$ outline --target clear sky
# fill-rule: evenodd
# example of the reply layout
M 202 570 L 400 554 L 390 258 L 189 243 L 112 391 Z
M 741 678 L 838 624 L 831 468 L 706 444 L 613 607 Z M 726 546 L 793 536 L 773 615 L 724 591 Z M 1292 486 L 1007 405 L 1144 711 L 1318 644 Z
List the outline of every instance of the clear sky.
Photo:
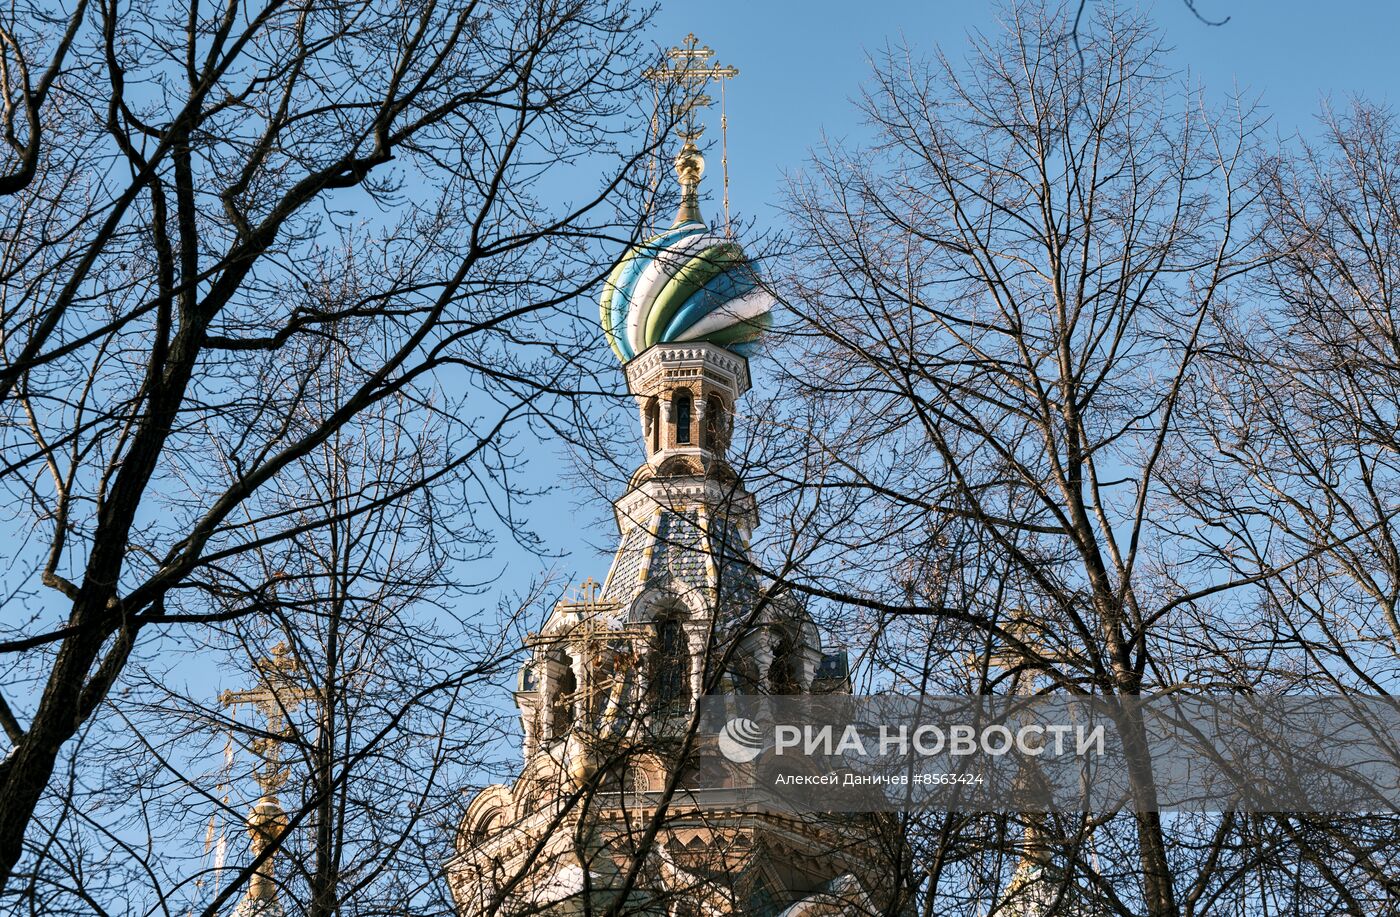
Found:
M 995 30 L 997 5 L 987 0 L 726 0 L 662 0 L 651 38 L 663 46 L 676 45 L 689 31 L 715 50 L 718 59 L 741 70 L 728 89 L 732 209 L 769 228 L 783 170 L 797 168 L 823 131 L 838 138 L 859 129 L 851 101 L 869 72 L 868 57 L 889 43 L 902 41 L 927 52 L 940 45 L 954 59 L 961 57 L 969 30 Z M 1218 28 L 1200 23 L 1181 0 L 1158 0 L 1142 5 L 1163 30 L 1177 66 L 1192 73 L 1209 91 L 1228 95 L 1236 85 L 1261 97 L 1281 135 L 1310 131 L 1321 100 L 1328 96 L 1340 103 L 1355 92 L 1400 105 L 1400 77 L 1396 47 L 1400 40 L 1400 2 L 1393 0 L 1196 0 L 1202 15 L 1212 19 L 1231 18 Z
M 969 30 L 997 30 L 996 5 L 982 0 L 727 0 L 663 0 L 652 30 L 641 39 L 663 48 L 678 44 L 689 31 L 715 50 L 717 61 L 739 67 L 741 73 L 727 88 L 732 209 L 761 232 L 783 229 L 777 209 L 785 172 L 801 168 L 808 150 L 825 135 L 838 139 L 860 134 L 859 117 L 851 101 L 870 72 L 869 58 L 891 41 L 929 52 L 939 45 L 955 60 L 964 54 Z M 1329 4 L 1298 0 L 1197 0 L 1201 12 L 1211 18 L 1231 17 L 1222 27 L 1203 24 L 1180 0 L 1159 0 L 1145 7 L 1163 31 L 1175 64 L 1220 100 L 1238 89 L 1261 98 L 1278 136 L 1312 133 L 1321 101 L 1329 97 L 1340 104 L 1356 92 L 1400 106 L 1400 84 L 1394 47 L 1400 36 L 1400 0 L 1336 0 Z M 614 543 L 607 504 L 560 481 L 557 492 L 536 502 L 532 518 L 552 550 L 573 552 L 558 568 L 578 581 L 589 575 L 603 579 Z M 497 557 L 521 583 L 548 565 L 521 557 L 513 545 L 502 545 Z M 549 484 L 550 446 L 541 442 L 535 468 L 526 473 L 533 483 Z M 705 186 L 714 193 L 719 173 L 718 156 L 708 155 Z M 706 141 L 717 139 L 718 107 L 710 115 Z M 705 205 L 706 217 L 718 217 L 717 196 Z M 579 303 L 582 314 L 597 316 L 594 302 Z

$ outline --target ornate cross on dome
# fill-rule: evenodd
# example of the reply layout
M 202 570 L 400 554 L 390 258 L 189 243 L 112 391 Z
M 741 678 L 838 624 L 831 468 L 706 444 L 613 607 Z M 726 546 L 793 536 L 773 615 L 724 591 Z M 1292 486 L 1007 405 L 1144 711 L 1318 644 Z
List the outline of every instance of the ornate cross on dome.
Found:
M 241 706 L 253 706 L 263 715 L 266 735 L 252 740 L 251 748 L 262 760 L 262 765 L 254 770 L 254 778 L 265 795 L 274 793 L 287 782 L 287 769 L 281 765 L 280 757 L 282 738 L 288 731 L 287 713 L 296 710 L 301 703 L 316 697 L 314 692 L 295 683 L 293 679 L 300 670 L 285 641 L 273 647 L 270 656 L 257 659 L 253 664 L 259 670 L 258 687 L 236 691 L 225 691 L 220 697 L 221 703 L 232 711 Z
M 716 52 L 707 46 L 702 46 L 693 32 L 688 34 L 681 45 L 670 49 L 666 53 L 667 61 L 658 66 L 649 68 L 643 72 L 645 78 L 657 85 L 659 92 L 673 86 L 679 88 L 683 95 L 680 102 L 672 110 L 679 123 L 677 133 L 684 140 L 697 140 L 705 128 L 696 122 L 696 109 L 708 107 L 713 101 L 703 90 L 713 80 L 723 81 L 737 76 L 739 72 L 736 67 L 709 62 Z
M 676 169 L 682 185 L 683 212 L 690 218 L 699 219 L 698 205 L 695 201 L 696 188 L 703 173 L 704 161 L 696 142 L 705 129 L 697 118 L 697 110 L 709 107 L 714 101 L 704 90 L 713 81 L 719 81 L 721 108 L 721 159 L 723 186 L 723 206 L 727 236 L 730 232 L 728 159 L 727 154 L 727 115 L 724 103 L 724 83 L 739 74 L 737 67 L 711 62 L 715 52 L 707 46 L 701 45 L 693 32 L 687 35 L 681 45 L 668 49 L 665 62 L 643 71 L 643 76 L 656 87 L 657 105 L 664 96 L 679 92 L 680 100 L 672 106 L 672 116 L 677 123 L 676 132 L 684 143 L 676 159 Z M 653 170 L 651 182 L 653 196 L 656 190 L 657 172 Z M 654 112 L 651 131 L 655 134 L 657 126 Z
M 681 100 L 673 109 L 683 143 L 674 160 L 680 187 L 680 206 L 670 228 L 658 234 L 648 229 L 645 240 L 628 248 L 608 276 L 600 299 L 600 322 L 610 346 L 624 364 L 657 343 L 712 343 L 743 355 L 752 350 L 763 331 L 772 325 L 771 309 L 776 301 L 762 285 L 757 270 L 734 240 L 730 218 L 727 146 L 727 116 L 724 109 L 724 82 L 738 74 L 738 68 L 711 62 L 714 52 L 690 34 L 681 46 L 670 49 L 661 63 L 642 72 L 657 91 L 648 147 L 659 149 L 658 120 L 662 94 Z M 724 233 L 713 232 L 700 213 L 698 187 L 706 163 L 696 140 L 702 131 L 696 113 L 713 101 L 703 92 L 712 79 L 720 83 Z M 652 193 L 646 208 L 648 227 L 654 215 L 660 160 L 652 159 L 649 185 Z

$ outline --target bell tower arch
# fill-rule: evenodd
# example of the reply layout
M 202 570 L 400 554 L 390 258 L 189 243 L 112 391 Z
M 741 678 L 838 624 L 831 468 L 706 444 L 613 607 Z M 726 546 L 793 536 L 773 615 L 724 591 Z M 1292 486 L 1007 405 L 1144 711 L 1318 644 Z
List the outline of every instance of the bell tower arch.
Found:
M 735 405 L 750 386 L 747 359 L 713 343 L 659 343 L 627 363 L 625 370 L 628 387 L 636 402 L 646 450 L 646 463 L 654 469 L 679 456 L 691 459 L 694 467 L 704 469 L 725 458 L 731 440 Z

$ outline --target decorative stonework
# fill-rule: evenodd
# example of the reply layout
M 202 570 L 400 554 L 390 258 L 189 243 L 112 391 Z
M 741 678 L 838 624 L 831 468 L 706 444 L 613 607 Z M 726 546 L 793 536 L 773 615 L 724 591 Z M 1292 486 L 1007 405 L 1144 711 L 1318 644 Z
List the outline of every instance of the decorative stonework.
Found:
M 724 473 L 728 468 L 724 460 L 731 435 L 736 402 L 749 388 L 747 360 L 713 344 L 658 344 L 632 360 L 626 367 L 629 390 L 636 400 L 649 467 L 658 475 L 676 477 L 678 467 L 690 467 L 694 474 Z
M 671 379 L 695 378 L 709 370 L 716 382 L 729 386 L 738 397 L 748 391 L 750 384 L 747 359 L 714 344 L 658 344 L 636 357 L 624 367 L 630 391 L 636 395 L 651 386 L 656 375 L 663 372 Z

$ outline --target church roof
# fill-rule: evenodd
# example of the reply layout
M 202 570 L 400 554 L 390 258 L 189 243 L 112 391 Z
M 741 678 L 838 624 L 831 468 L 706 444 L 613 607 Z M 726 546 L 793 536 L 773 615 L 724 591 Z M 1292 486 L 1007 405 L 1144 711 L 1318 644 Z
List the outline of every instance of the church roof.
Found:
M 673 591 L 713 590 L 724 607 L 736 610 L 754 602 L 758 592 L 758 581 L 747 557 L 742 534 L 735 525 L 722 516 L 703 518 L 699 507 L 659 509 L 651 523 L 631 526 L 625 531 L 604 588 L 603 599 L 628 605 L 649 587 L 660 586 Z
M 711 232 L 704 223 L 688 220 L 628 250 L 608 277 L 600 303 L 601 325 L 615 354 L 624 362 L 656 343 L 708 341 L 744 354 L 771 322 L 772 296 L 760 286 L 757 271 L 736 242 Z

